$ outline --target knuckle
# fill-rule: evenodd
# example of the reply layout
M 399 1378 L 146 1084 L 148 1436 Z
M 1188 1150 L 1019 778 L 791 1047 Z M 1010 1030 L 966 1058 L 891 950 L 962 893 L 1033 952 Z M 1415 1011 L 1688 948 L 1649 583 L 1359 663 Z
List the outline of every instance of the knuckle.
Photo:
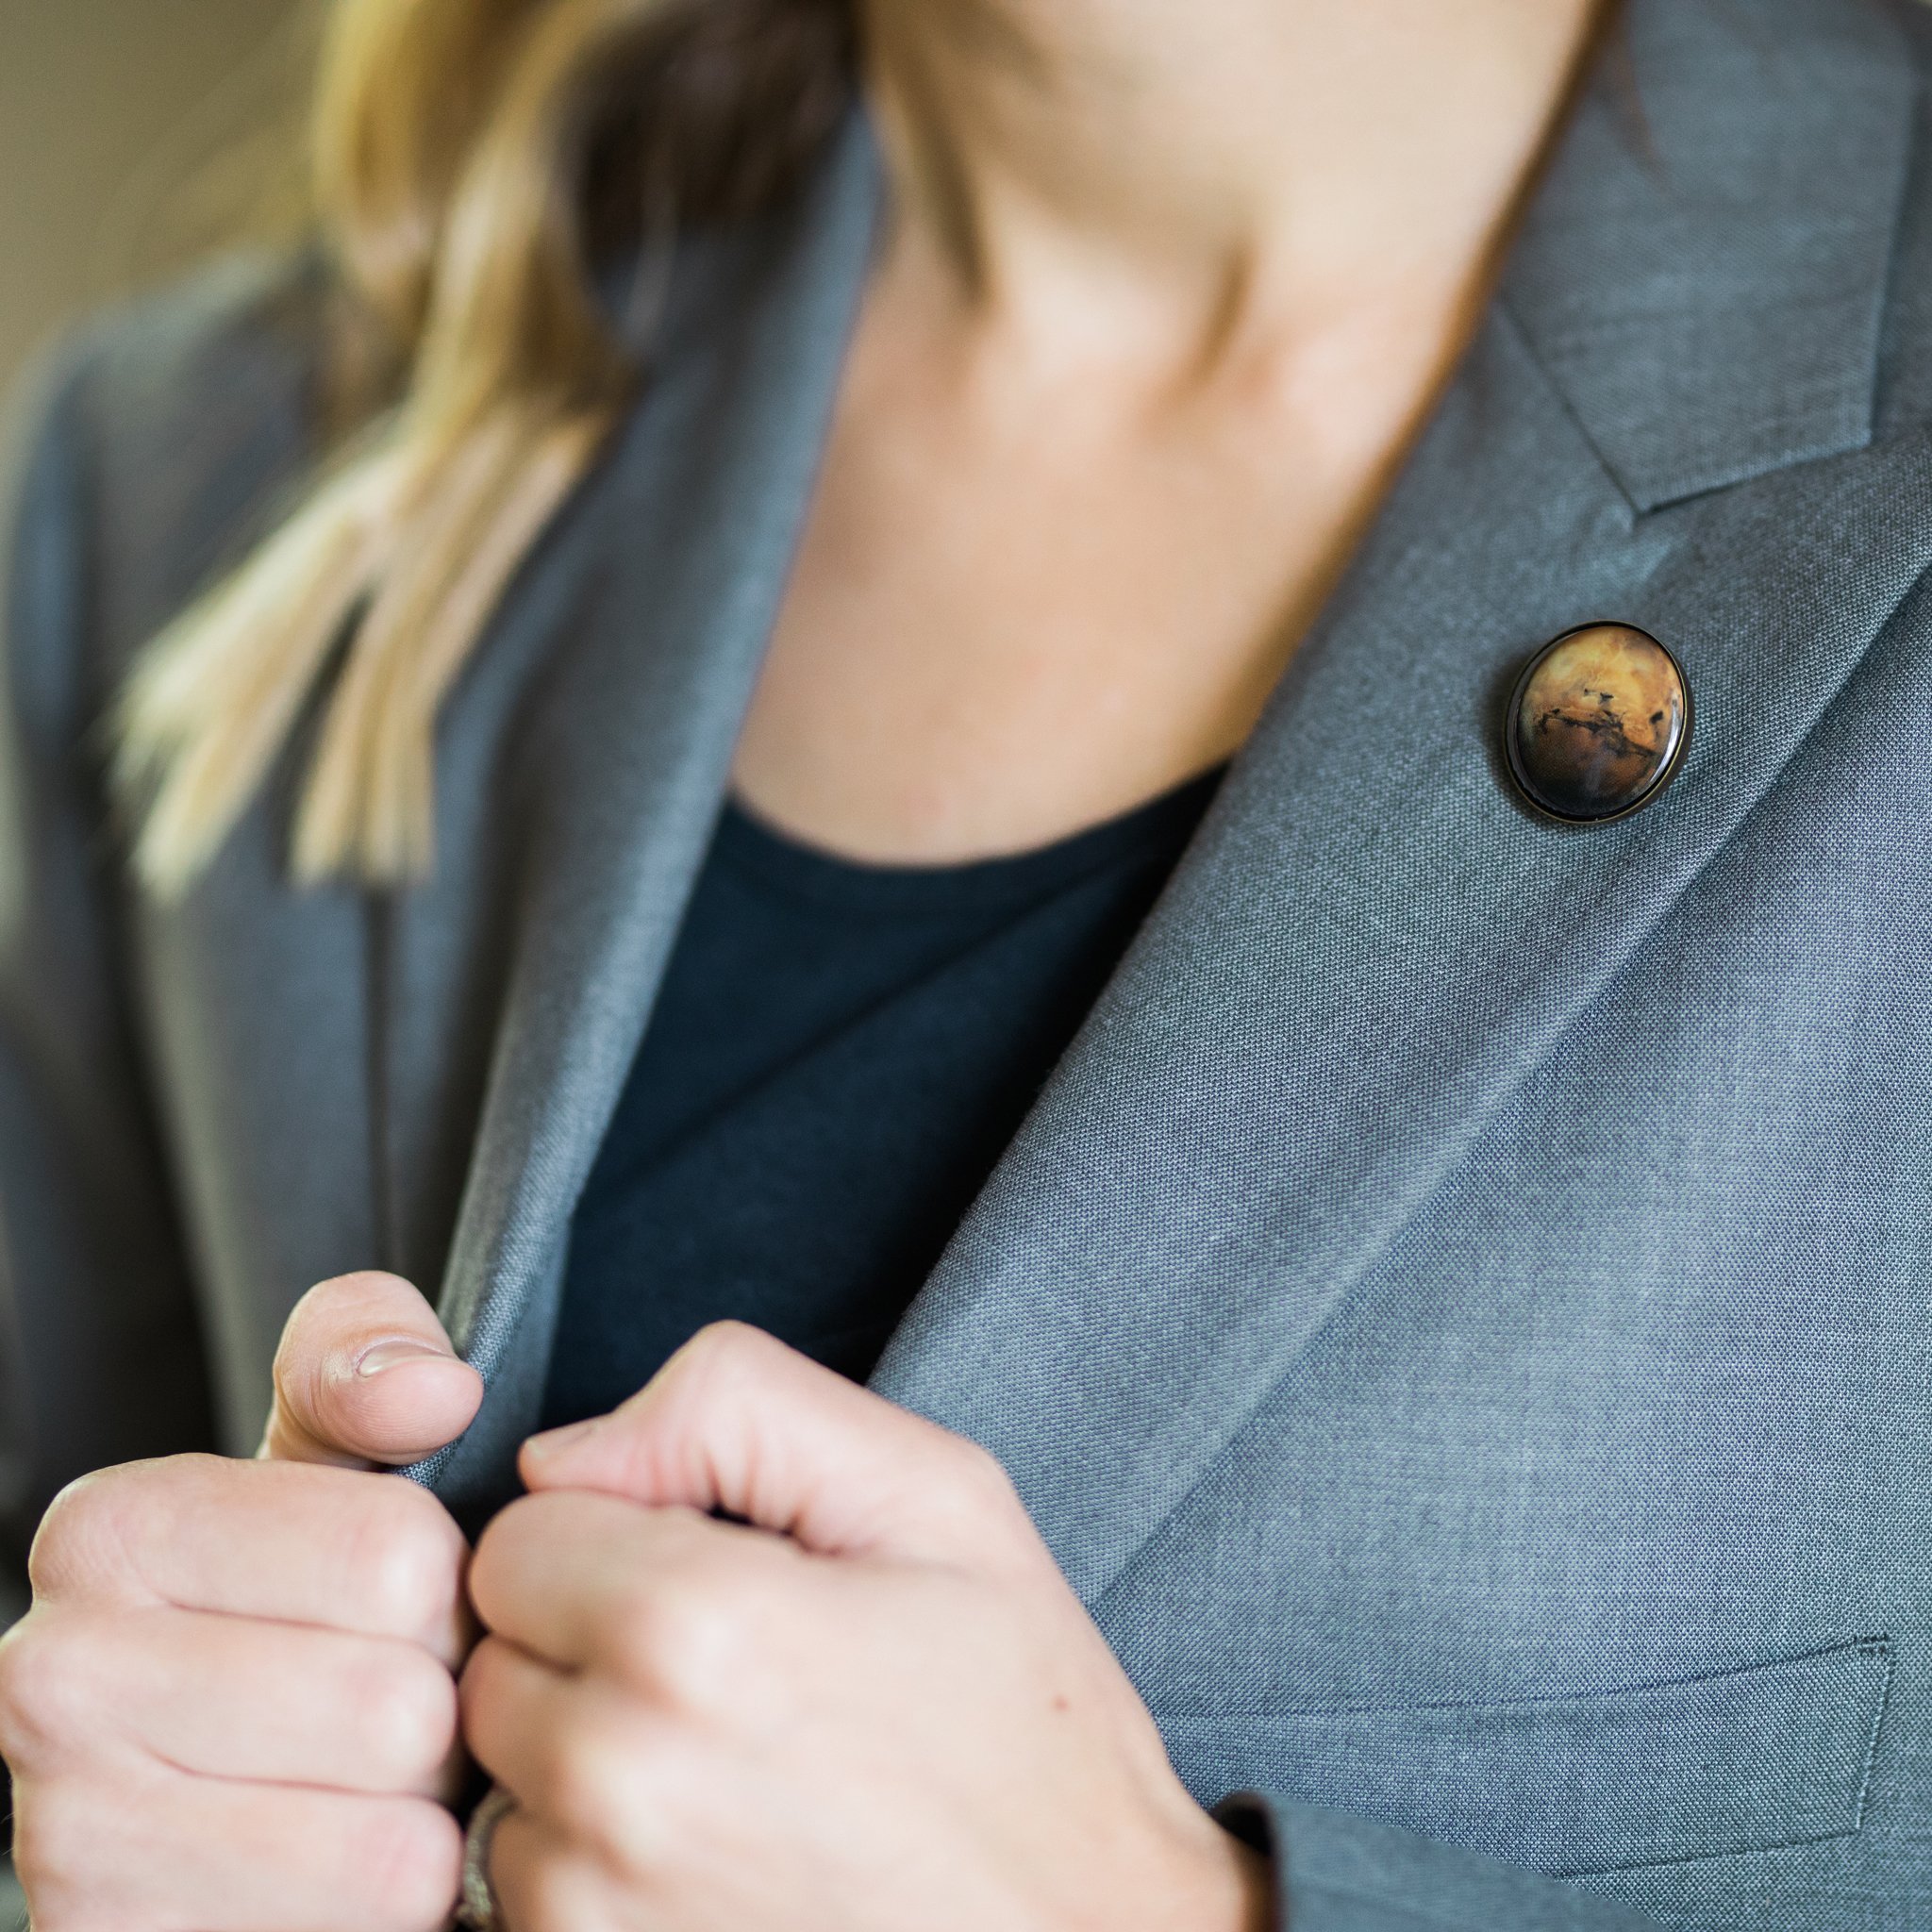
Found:
M 185 1454 L 113 1466 L 77 1478 L 58 1492 L 42 1516 L 28 1557 L 29 1578 L 37 1596 L 104 1593 L 139 1577 L 138 1555 L 142 1542 L 154 1541 L 164 1524 L 170 1534 L 207 1534 L 208 1503 L 223 1493 L 234 1466 L 227 1458 L 206 1454 Z
M 527 1495 L 514 1498 L 497 1512 L 481 1530 L 467 1572 L 471 1600 L 483 1625 L 493 1628 L 505 1607 L 502 1599 L 505 1584 L 516 1572 L 527 1532 L 541 1506 L 541 1499 Z
M 956 1437 L 948 1446 L 951 1453 L 951 1479 L 944 1507 L 960 1531 L 989 1554 L 1010 1547 L 1018 1537 L 1023 1542 L 1030 1537 L 1030 1520 L 1008 1472 L 996 1456 L 976 1441 Z
M 43 1515 L 29 1556 L 29 1576 L 37 1594 L 44 1596 L 80 1589 L 117 1566 L 130 1510 L 139 1508 L 166 1464 L 137 1463 L 97 1472 L 78 1478 L 60 1491 Z
M 374 1476 L 367 1479 L 368 1501 L 353 1528 L 346 1582 L 364 1616 L 385 1632 L 414 1639 L 443 1628 L 455 1613 L 460 1597 L 465 1544 L 452 1518 L 429 1493 L 402 1477 Z
M 380 1902 L 380 1923 L 388 1932 L 432 1932 L 447 1924 L 459 1893 L 462 1857 L 462 1835 L 451 1814 L 425 1799 L 386 1804 L 375 1816 L 356 1849 L 365 1896 Z
M 609 1722 L 591 1720 L 576 1724 L 554 1742 L 549 1761 L 543 1768 L 544 1807 L 568 1835 L 602 1851 L 613 1850 L 622 1843 L 625 1798 L 632 1774 L 634 1755 Z
M 1010 1511 L 1019 1506 L 1018 1494 L 1008 1470 L 998 1457 L 981 1443 L 965 1438 L 957 1438 L 959 1482 L 969 1497 L 989 1510 Z
M 18 1769 L 37 1764 L 65 1748 L 70 1749 L 95 1733 L 97 1716 L 92 1648 L 83 1628 L 73 1627 L 71 1620 L 57 1624 L 37 1610 L 0 1640 L 0 1752 Z
M 770 1343 L 766 1334 L 752 1324 L 734 1319 L 723 1319 L 708 1324 L 698 1330 L 687 1344 L 685 1351 L 692 1360 L 736 1365 L 756 1358 Z
M 774 1354 L 784 1347 L 761 1331 L 738 1321 L 720 1321 L 701 1328 L 675 1353 L 636 1400 L 660 1443 L 668 1445 L 701 1437 L 723 1418 L 756 1412 L 761 1393 L 769 1384 Z
M 502 1693 L 506 1665 L 513 1647 L 498 1636 L 484 1634 L 469 1653 L 458 1677 L 459 1721 L 468 1740 L 473 1739 L 477 1725 L 477 1707 L 489 1706 Z
M 755 1610 L 745 1592 L 717 1572 L 688 1563 L 666 1574 L 640 1575 L 612 1605 L 610 1640 L 621 1668 L 677 1707 L 690 1712 L 705 1708 L 741 1678 L 755 1645 Z
M 285 1320 L 274 1359 L 273 1370 L 278 1381 L 285 1369 L 300 1369 L 315 1347 L 315 1337 L 343 1315 L 351 1315 L 370 1299 L 373 1291 L 379 1288 L 383 1277 L 365 1272 L 327 1278 L 309 1287 L 296 1301 Z
M 769 1337 L 751 1325 L 738 1321 L 716 1321 L 698 1330 L 673 1357 L 659 1375 L 660 1387 L 678 1399 L 694 1402 L 714 1395 L 755 1374 L 773 1345 Z
M 322 1352 L 321 1334 L 327 1327 L 343 1294 L 343 1282 L 339 1279 L 321 1282 L 309 1288 L 296 1302 L 285 1321 L 271 1365 L 271 1383 L 278 1398 L 296 1408 L 305 1407 L 313 1385 Z
M 516 1789 L 526 1818 L 541 1822 L 544 1832 L 612 1874 L 635 1881 L 653 1870 L 660 1858 L 662 1834 L 683 1826 L 665 1796 L 678 1785 L 675 1765 L 667 1772 L 666 1760 L 675 1752 L 658 1728 L 641 1725 L 622 1702 L 577 1702 L 568 1719 L 552 1729 L 519 1771 Z
M 308 1335 L 318 1313 L 322 1312 L 333 1284 L 325 1282 L 312 1286 L 298 1298 L 287 1316 L 272 1360 L 271 1374 L 274 1387 L 280 1391 L 297 1371 L 305 1357 Z
M 670 1586 L 666 1580 L 637 1577 L 613 1593 L 602 1611 L 597 1639 L 625 1680 L 652 1687 L 664 1679 L 667 1656 L 677 1648 L 679 1614 L 669 1607 Z
M 44 1673 L 44 1641 L 32 1614 L 0 1637 L 0 1755 L 19 1765 L 27 1756 L 31 1747 L 44 1739 L 44 1716 L 39 1707 L 40 1688 Z
M 372 1771 L 383 1783 L 407 1787 L 436 1770 L 446 1758 L 456 1740 L 458 1724 L 456 1681 L 427 1652 L 398 1645 L 378 1650 L 359 1662 L 342 1695 L 356 1735 Z

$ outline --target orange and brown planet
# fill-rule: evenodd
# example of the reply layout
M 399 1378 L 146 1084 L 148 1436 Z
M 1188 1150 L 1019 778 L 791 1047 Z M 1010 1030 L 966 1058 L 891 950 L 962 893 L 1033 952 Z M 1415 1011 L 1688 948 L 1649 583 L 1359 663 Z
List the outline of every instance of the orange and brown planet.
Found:
M 1560 636 L 1532 662 L 1515 695 L 1508 725 L 1510 764 L 1516 779 L 1532 803 L 1560 819 L 1594 821 L 1614 817 L 1643 802 L 1671 774 L 1682 751 L 1690 721 L 1689 695 L 1680 668 L 1668 651 L 1648 634 L 1632 626 L 1603 623 Z

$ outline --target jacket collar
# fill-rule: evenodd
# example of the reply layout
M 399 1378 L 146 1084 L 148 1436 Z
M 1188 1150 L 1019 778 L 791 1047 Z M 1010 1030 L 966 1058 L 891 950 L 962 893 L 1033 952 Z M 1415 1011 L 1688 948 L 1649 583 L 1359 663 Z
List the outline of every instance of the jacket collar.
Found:
M 1349 1290 L 1384 1257 L 1464 1152 L 1762 793 L 1917 568 L 1916 498 L 1869 469 L 1874 567 L 1853 578 L 1834 535 L 1792 510 L 1789 538 L 1755 491 L 1713 495 L 1694 526 L 1640 510 L 1862 445 L 1869 430 L 1875 336 L 1914 95 L 1896 24 L 1861 0 L 1633 0 L 1629 41 L 1649 144 L 1599 75 L 1550 162 L 1492 311 L 1341 590 L 1302 650 L 1170 890 L 911 1312 L 878 1375 L 884 1391 L 984 1441 L 1006 1460 L 1076 1586 L 1096 1597 L 1171 1512 Z M 541 621 L 575 632 L 476 1148 L 441 1302 L 454 1334 L 491 1384 L 471 1436 L 425 1472 L 458 1507 L 487 1507 L 539 1402 L 571 1213 L 636 1048 L 727 776 L 732 746 L 801 528 L 880 208 L 877 157 L 856 125 L 717 332 L 638 422 L 576 520 L 613 570 Z M 1698 691 L 1700 735 L 1667 803 L 1624 824 L 1565 839 L 1517 815 L 1488 759 L 1493 695 L 1524 651 L 1582 618 L 1638 622 L 1677 648 Z M 1762 557 L 1748 608 L 1707 558 Z
M 1799 462 L 1858 449 L 1869 441 L 1881 324 L 1919 82 L 1890 7 L 1865 0 L 1637 0 L 1589 80 L 1524 219 L 1502 296 L 1590 441 L 1634 507 L 1643 510 Z
M 702 247 L 666 324 L 681 340 L 654 375 L 635 417 L 549 547 L 563 570 L 527 574 L 491 627 L 549 638 L 558 666 L 546 701 L 521 724 L 534 791 L 521 826 L 515 934 L 475 1149 L 438 1304 L 453 1340 L 489 1384 L 482 1412 L 463 1441 L 414 1472 L 467 1515 L 485 1511 L 513 1485 L 509 1460 L 540 1405 L 571 1216 L 636 1051 L 724 791 L 739 726 L 774 624 L 817 474 L 850 330 L 868 272 L 879 211 L 880 171 L 866 125 L 853 119 L 805 196 L 758 233 Z

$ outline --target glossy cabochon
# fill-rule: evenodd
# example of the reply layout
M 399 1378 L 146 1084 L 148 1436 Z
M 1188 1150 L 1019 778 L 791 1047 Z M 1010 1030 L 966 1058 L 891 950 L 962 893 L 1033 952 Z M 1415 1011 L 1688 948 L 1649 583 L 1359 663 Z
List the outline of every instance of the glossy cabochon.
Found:
M 1564 633 L 1538 653 L 1518 682 L 1507 715 L 1506 748 L 1511 775 L 1528 802 L 1543 814 L 1571 823 L 1597 823 L 1623 816 L 1657 796 L 1680 761 L 1690 732 L 1690 694 L 1680 667 L 1666 647 L 1639 628 L 1618 624 L 1593 624 Z

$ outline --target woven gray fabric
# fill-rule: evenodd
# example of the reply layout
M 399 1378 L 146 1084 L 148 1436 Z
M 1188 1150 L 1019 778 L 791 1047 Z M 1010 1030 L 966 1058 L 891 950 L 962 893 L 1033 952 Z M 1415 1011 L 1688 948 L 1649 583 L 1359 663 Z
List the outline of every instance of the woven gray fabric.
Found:
M 1375 526 L 1129 956 L 894 1341 L 877 1386 L 995 1450 L 1154 1710 L 1190 1788 L 1273 1829 L 1292 1932 L 1673 1925 L 1703 1932 L 1893 1932 L 1932 1922 L 1932 188 L 1924 170 L 1925 15 L 1902 0 L 1632 0 L 1629 93 L 1606 75 L 1584 96 L 1528 212 L 1500 294 Z M 304 270 L 247 264 L 90 331 L 54 371 L 28 445 L 8 577 L 0 963 L 1 1468 L 17 1536 L 64 1475 L 208 1433 L 207 1362 L 227 1441 L 252 1440 L 283 1314 L 308 1281 L 375 1262 L 422 1282 L 491 1382 L 479 1424 L 422 1475 L 472 1519 L 501 1499 L 541 1385 L 570 1212 L 641 1032 L 710 822 L 809 491 L 880 208 L 877 158 L 857 121 L 799 208 L 683 251 L 652 382 L 616 446 L 521 574 L 441 726 L 437 877 L 410 894 L 295 893 L 281 871 L 300 743 L 205 884 L 167 911 L 133 900 L 117 868 L 88 733 L 123 664 L 299 467 L 318 289 Z M 1565 832 L 1519 810 L 1494 757 L 1500 703 L 1519 664 L 1552 634 L 1600 618 L 1639 625 L 1670 643 L 1696 693 L 1697 733 L 1670 792 L 1627 822 Z

